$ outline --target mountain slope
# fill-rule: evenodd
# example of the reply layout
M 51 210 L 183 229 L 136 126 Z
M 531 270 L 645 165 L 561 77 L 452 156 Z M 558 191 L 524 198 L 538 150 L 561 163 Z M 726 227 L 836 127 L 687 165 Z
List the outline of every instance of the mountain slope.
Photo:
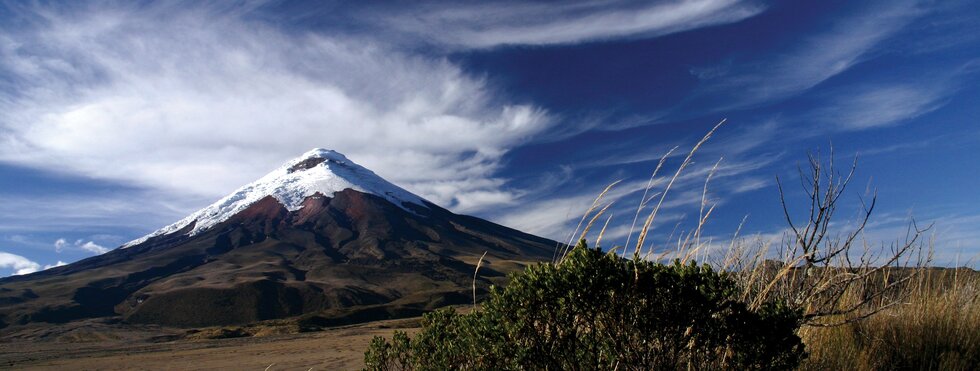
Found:
M 477 285 L 484 289 L 527 262 L 551 259 L 556 243 L 476 218 L 454 214 L 398 187 L 332 151 L 314 150 L 183 220 L 105 254 L 30 275 L 0 279 L 0 327 L 38 322 L 57 323 L 93 317 L 114 317 L 126 322 L 184 326 L 205 326 L 243 323 L 302 315 L 315 316 L 326 324 L 353 322 L 417 314 L 442 305 L 469 302 L 475 263 L 485 251 L 487 255 Z

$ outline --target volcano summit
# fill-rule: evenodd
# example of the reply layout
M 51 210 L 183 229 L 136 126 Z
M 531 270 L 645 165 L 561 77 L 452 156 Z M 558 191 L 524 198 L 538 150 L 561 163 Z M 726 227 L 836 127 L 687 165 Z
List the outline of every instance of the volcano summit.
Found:
M 329 325 L 414 315 L 445 305 L 469 302 L 475 265 L 483 252 L 487 254 L 479 273 L 478 287 L 501 282 L 505 274 L 530 262 L 551 259 L 557 243 L 473 217 L 454 214 L 385 180 L 337 152 L 317 148 L 289 162 L 269 174 L 177 222 L 105 254 L 46 271 L 0 279 L 0 328 L 35 323 L 61 323 L 90 318 L 107 318 L 127 323 L 193 327 L 249 323 L 262 320 L 300 316 Z

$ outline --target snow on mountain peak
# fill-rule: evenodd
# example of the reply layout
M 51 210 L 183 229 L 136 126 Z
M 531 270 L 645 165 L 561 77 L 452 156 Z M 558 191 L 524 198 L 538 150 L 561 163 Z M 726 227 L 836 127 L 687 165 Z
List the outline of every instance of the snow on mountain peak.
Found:
M 385 180 L 370 170 L 355 163 L 342 154 L 332 150 L 316 148 L 290 161 L 256 181 L 240 188 L 231 194 L 175 223 L 123 245 L 122 249 L 142 243 L 152 237 L 174 233 L 194 223 L 194 227 L 187 235 L 192 236 L 222 222 L 244 210 L 254 203 L 268 196 L 273 196 L 289 211 L 299 210 L 306 198 L 317 193 L 329 196 L 348 188 L 381 197 L 406 210 L 411 211 L 402 204 L 407 203 L 427 207 L 423 199 Z

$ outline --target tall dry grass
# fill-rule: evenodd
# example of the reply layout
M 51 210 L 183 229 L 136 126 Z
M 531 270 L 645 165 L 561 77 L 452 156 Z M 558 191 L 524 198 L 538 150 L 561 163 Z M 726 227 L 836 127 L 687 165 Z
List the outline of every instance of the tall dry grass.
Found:
M 832 327 L 803 327 L 800 332 L 810 355 L 801 368 L 805 370 L 975 370 L 980 369 L 980 273 L 971 269 L 952 269 L 930 268 L 923 271 L 908 288 L 907 302 L 893 306 L 863 320 Z
M 864 231 L 875 207 L 876 195 L 860 200 L 860 216 L 855 220 L 842 223 L 833 218 L 854 172 L 856 161 L 844 175 L 834 168 L 832 151 L 829 164 L 822 164 L 819 154 L 808 156 L 809 168 L 800 170 L 801 184 L 808 198 L 802 201 L 803 215 L 793 213 L 780 182 L 779 190 L 788 226 L 782 241 L 751 243 L 739 236 L 741 224 L 728 244 L 720 244 L 705 237 L 704 229 L 715 206 L 707 204 L 708 184 L 718 167 L 717 163 L 706 175 L 696 226 L 689 232 L 677 232 L 677 227 L 658 245 L 652 237 L 657 216 L 675 181 L 691 163 L 694 155 L 724 122 L 724 120 L 707 133 L 690 151 L 671 177 L 654 180 L 675 148 L 660 160 L 637 207 L 626 245 L 611 247 L 610 253 L 661 261 L 679 260 L 683 263 L 694 260 L 728 272 L 739 283 L 745 303 L 757 308 L 768 302 L 781 301 L 800 310 L 804 314 L 799 332 L 810 356 L 799 368 L 808 370 L 980 370 L 980 272 L 969 269 L 948 269 L 931 267 L 932 243 L 924 237 L 929 228 L 920 228 L 911 220 L 907 232 L 891 245 L 875 245 L 864 240 Z M 615 182 L 600 194 L 570 237 L 587 238 L 591 227 L 604 216 L 612 203 L 602 201 Z M 596 237 L 597 246 L 610 221 L 611 214 Z M 561 251 L 556 260 L 560 261 L 566 251 Z M 654 189 L 656 184 L 665 184 L 661 189 Z M 634 227 L 640 228 L 634 238 Z

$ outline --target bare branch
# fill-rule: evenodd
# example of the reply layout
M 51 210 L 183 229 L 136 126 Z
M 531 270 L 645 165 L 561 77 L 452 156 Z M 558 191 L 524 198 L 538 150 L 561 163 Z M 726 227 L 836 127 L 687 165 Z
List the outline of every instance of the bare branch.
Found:
M 767 264 L 756 264 L 753 268 L 743 272 L 744 299 L 754 296 L 749 307 L 757 308 L 766 302 L 780 300 L 801 310 L 805 324 L 815 326 L 846 323 L 863 319 L 890 307 L 900 304 L 907 287 L 915 276 L 929 260 L 928 254 L 923 254 L 922 234 L 929 228 L 919 229 L 914 220 L 910 220 L 904 241 L 875 249 L 861 239 L 877 204 L 877 191 L 873 192 L 868 202 L 859 196 L 861 211 L 857 220 L 850 224 L 835 224 L 834 219 L 849 184 L 853 180 L 857 165 L 856 157 L 845 174 L 838 173 L 834 165 L 834 151 L 831 146 L 830 159 L 824 163 L 818 152 L 807 154 L 809 169 L 798 168 L 801 184 L 810 206 L 805 225 L 796 222 L 780 179 L 776 178 L 783 214 L 790 231 L 784 240 L 780 257 L 783 261 L 777 268 Z

